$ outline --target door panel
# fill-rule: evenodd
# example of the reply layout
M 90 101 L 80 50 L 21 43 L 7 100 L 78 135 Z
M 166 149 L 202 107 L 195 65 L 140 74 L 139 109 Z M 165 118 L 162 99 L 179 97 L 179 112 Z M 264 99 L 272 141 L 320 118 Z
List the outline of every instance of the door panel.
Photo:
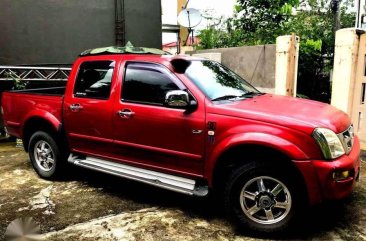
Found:
M 168 108 L 157 102 L 164 100 L 163 96 L 168 90 L 177 89 L 185 89 L 184 85 L 162 67 L 153 65 L 143 66 L 131 66 L 132 64 L 127 67 L 122 96 L 123 100 L 116 104 L 114 110 L 114 119 L 115 141 L 117 150 L 116 154 L 121 160 L 152 167 L 190 174 L 201 175 L 203 170 L 204 140 L 204 126 L 205 120 L 204 111 L 204 107 L 199 105 L 197 110 L 188 114 L 185 110 Z M 134 113 L 128 116 L 119 115 L 120 111 Z M 134 68 L 141 73 L 131 73 L 128 68 Z M 138 82 L 137 86 L 129 85 L 127 81 Z M 149 93 L 149 90 L 154 91 L 154 93 Z M 129 102 L 131 98 L 134 103 Z M 141 99 L 141 103 L 137 103 Z
M 77 77 L 73 94 L 66 95 L 64 102 L 64 120 L 66 133 L 68 133 L 71 150 L 92 154 L 105 155 L 111 151 L 113 147 L 113 129 L 112 125 L 113 119 L 113 99 L 110 95 L 112 82 L 112 77 L 114 70 L 114 61 L 92 61 L 90 62 L 85 62 L 80 65 L 79 73 Z

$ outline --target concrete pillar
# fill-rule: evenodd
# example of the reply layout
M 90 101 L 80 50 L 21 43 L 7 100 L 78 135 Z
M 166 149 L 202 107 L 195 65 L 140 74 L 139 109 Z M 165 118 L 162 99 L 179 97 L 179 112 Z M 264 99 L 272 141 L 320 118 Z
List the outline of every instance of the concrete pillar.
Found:
M 299 47 L 299 37 L 294 35 L 279 36 L 276 40 L 276 66 L 275 89 L 275 94 L 291 96 L 296 96 L 297 80 L 298 65 Z
M 342 29 L 336 32 L 335 47 L 334 62 L 332 84 L 332 94 L 331 105 L 335 106 L 350 115 L 352 114 L 353 91 L 356 75 L 358 57 L 359 45 L 359 37 L 355 28 L 348 28 L 346 29 Z
M 361 149 L 366 150 L 366 105 L 364 101 L 365 97 L 364 90 L 366 83 L 365 68 L 366 70 L 366 34 L 362 31 L 352 28 L 342 29 L 336 32 L 334 64 L 332 83 L 332 95 L 331 104 L 347 113 L 351 118 L 354 128 L 355 134 L 357 134 L 361 142 Z

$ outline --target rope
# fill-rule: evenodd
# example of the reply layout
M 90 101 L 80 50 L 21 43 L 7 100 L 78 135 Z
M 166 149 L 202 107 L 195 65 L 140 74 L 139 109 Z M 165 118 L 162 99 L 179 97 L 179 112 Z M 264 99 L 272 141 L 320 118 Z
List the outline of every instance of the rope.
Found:
M 253 71 L 252 76 L 249 82 L 251 84 L 252 84 L 254 75 L 255 75 L 258 65 L 263 53 L 264 53 L 265 49 L 265 46 L 267 45 L 264 45 L 258 58 L 257 62 Z

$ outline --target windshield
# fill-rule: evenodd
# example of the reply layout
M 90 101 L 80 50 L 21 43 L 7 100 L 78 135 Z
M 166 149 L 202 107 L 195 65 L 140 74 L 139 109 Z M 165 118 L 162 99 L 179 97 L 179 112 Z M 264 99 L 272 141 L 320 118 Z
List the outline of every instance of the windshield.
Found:
M 227 68 L 219 63 L 207 60 L 193 60 L 185 72 L 189 79 L 191 79 L 205 95 L 213 101 L 218 100 L 224 100 L 244 98 L 248 97 L 252 97 L 255 95 L 260 95 L 261 93 L 239 76 L 232 71 Z

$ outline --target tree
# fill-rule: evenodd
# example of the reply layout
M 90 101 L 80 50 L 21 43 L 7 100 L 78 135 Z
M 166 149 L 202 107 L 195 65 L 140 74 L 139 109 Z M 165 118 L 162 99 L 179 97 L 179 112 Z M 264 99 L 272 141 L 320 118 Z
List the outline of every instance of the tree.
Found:
M 235 5 L 236 16 L 231 20 L 234 27 L 243 31 L 243 37 L 248 38 L 247 42 L 253 42 L 270 43 L 274 40 L 273 36 L 283 34 L 284 30 L 283 25 L 288 21 L 291 16 L 293 7 L 299 6 L 299 0 L 274 0 L 270 1 L 266 0 L 238 0 L 236 7 Z
M 306 95 L 313 99 L 329 102 L 330 98 L 330 88 L 329 75 L 333 64 L 334 46 L 334 33 L 333 29 L 334 15 L 334 9 L 331 4 L 334 0 L 238 0 L 235 9 L 235 13 L 233 17 L 224 21 L 220 25 L 211 26 L 201 32 L 202 39 L 199 48 L 205 48 L 234 47 L 247 45 L 268 44 L 273 44 L 278 36 L 287 34 L 296 33 L 300 38 L 300 49 L 298 83 L 298 93 Z M 354 27 L 355 13 L 350 11 L 353 4 L 353 0 L 344 0 L 336 2 L 340 2 L 340 27 Z M 211 44 L 207 44 L 209 38 Z

